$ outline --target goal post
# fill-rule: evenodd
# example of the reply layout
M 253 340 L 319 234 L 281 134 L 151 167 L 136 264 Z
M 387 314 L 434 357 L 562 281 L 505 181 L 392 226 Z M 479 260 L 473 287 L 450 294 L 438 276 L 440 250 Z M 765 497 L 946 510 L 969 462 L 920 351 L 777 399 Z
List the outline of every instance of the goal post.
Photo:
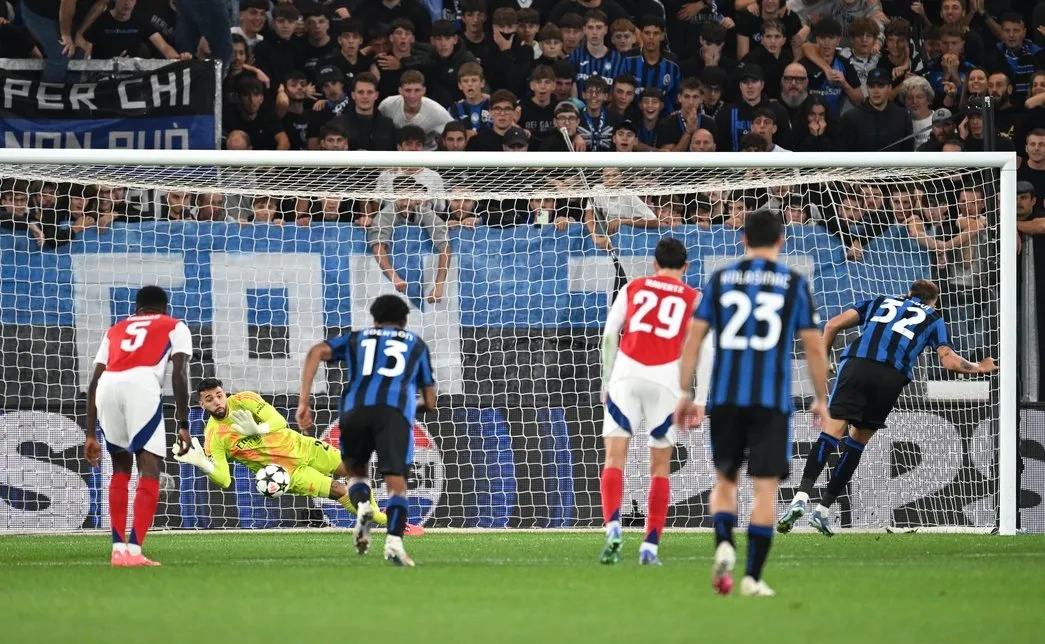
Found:
M 664 233 L 680 237 L 692 253 L 689 281 L 698 286 L 715 267 L 741 252 L 737 224 L 744 212 L 767 203 L 788 216 L 784 261 L 811 275 L 822 317 L 866 296 L 901 293 L 912 280 L 930 276 L 944 284 L 942 308 L 959 353 L 997 357 L 1001 372 L 989 379 L 947 378 L 928 355 L 841 502 L 843 527 L 861 529 L 893 527 L 1016 532 L 1017 378 L 1016 157 L 1010 153 L 569 154 L 565 153 L 266 152 L 0 149 L 0 188 L 30 189 L 28 224 L 36 211 L 64 209 L 79 196 L 98 222 L 109 214 L 113 226 L 70 234 L 61 243 L 2 233 L 0 340 L 1 443 L 16 445 L 15 467 L 0 475 L 0 486 L 19 498 L 0 509 L 0 531 L 104 528 L 104 471 L 88 473 L 75 448 L 90 360 L 104 329 L 127 309 L 137 286 L 156 282 L 172 291 L 173 314 L 188 317 L 196 345 L 191 380 L 217 375 L 230 391 L 254 389 L 292 416 L 300 365 L 309 344 L 366 323 L 368 300 L 401 286 L 411 304 L 411 320 L 432 347 L 442 409 L 415 427 L 416 455 L 410 514 L 430 526 L 460 528 L 598 526 L 599 386 L 598 337 L 619 266 L 632 279 L 649 270 L 652 247 Z M 348 518 L 329 503 L 257 499 L 245 470 L 237 467 L 230 491 L 217 491 L 189 467 L 167 463 L 163 525 L 173 528 L 267 527 L 345 524 Z M 704 431 L 683 433 L 674 459 L 670 527 L 708 526 L 707 495 L 713 474 Z M 336 407 L 345 374 L 327 368 L 313 389 L 324 439 L 336 441 Z M 624 511 L 637 524 L 645 510 L 644 440 L 638 439 L 629 458 Z M 807 412 L 796 413 L 792 481 L 782 488 L 782 507 L 815 434 Z M 964 242 L 939 251 L 926 240 L 949 229 L 942 217 L 965 219 L 947 235 L 973 230 Z M 50 445 L 49 470 L 24 454 L 38 442 Z M 804 410 L 812 389 L 797 368 L 794 388 Z M 383 235 L 372 230 L 383 214 L 404 224 Z M 371 252 L 376 242 L 388 247 L 388 264 L 380 266 Z M 440 294 L 433 297 L 443 265 L 443 239 L 450 259 Z M 455 224 L 436 232 L 422 210 Z M 610 224 L 610 236 L 584 222 L 593 216 Z M 202 412 L 193 409 L 194 434 L 202 431 Z

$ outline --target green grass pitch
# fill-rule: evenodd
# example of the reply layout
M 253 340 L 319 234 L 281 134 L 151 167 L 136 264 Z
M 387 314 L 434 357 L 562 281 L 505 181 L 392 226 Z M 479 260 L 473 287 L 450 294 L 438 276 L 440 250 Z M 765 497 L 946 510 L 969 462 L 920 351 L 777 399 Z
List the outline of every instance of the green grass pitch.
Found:
M 637 566 L 638 533 L 626 534 L 624 560 L 617 566 L 599 565 L 600 533 L 532 533 L 430 534 L 406 542 L 418 565 L 415 569 L 397 569 L 380 559 L 381 534 L 367 557 L 356 556 L 348 532 L 155 534 L 147 540 L 147 553 L 164 565 L 154 569 L 110 569 L 106 536 L 0 537 L 0 642 L 102 642 L 252 642 L 309 644 L 313 642 L 580 642 L 621 643 L 702 642 L 976 643 L 1045 641 L 1045 536 L 997 537 L 977 535 L 839 535 L 830 540 L 810 533 L 776 538 L 765 576 L 779 596 L 762 599 L 714 596 L 708 583 L 713 537 L 707 533 L 666 533 L 662 548 L 663 568 Z M 739 567 L 743 566 L 746 538 L 738 533 Z

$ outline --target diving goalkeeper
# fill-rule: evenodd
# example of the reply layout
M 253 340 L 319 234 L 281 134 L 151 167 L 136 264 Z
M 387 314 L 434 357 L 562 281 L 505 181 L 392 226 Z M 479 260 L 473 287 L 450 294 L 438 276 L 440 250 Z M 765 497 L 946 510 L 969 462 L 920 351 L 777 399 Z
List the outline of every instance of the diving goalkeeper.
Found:
M 270 463 L 282 466 L 291 475 L 287 493 L 334 500 L 356 515 L 356 506 L 350 501 L 346 484 L 336 479 L 348 476 L 338 449 L 324 442 L 309 438 L 288 427 L 286 419 L 257 393 L 246 391 L 227 396 L 220 380 L 208 378 L 201 381 L 197 388 L 201 407 L 211 415 L 205 427 L 204 448 L 195 437 L 188 451 L 181 456 L 173 449 L 175 461 L 195 466 L 206 474 L 210 481 L 225 489 L 231 484 L 229 460 L 241 463 L 254 473 Z M 386 514 L 377 509 L 373 517 L 375 523 L 384 526 L 387 522 Z M 378 508 L 372 492 L 371 506 Z

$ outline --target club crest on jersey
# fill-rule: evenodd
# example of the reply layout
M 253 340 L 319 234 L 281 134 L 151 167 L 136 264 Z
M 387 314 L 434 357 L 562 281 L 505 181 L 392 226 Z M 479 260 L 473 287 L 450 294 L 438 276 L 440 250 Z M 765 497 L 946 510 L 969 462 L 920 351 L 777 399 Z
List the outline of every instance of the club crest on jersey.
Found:
M 665 87 L 669 86 L 671 81 L 671 77 L 670 74 L 665 74 L 663 77 L 662 82 Z
M 409 482 L 409 522 L 420 526 L 431 516 L 438 505 L 445 485 L 445 466 L 439 449 L 423 423 L 415 421 L 413 428 L 414 450 Z M 354 519 L 350 520 L 347 511 L 334 501 L 312 499 L 313 503 L 318 505 L 332 523 L 341 527 L 351 527 L 354 523 Z M 371 480 L 375 482 L 374 492 L 380 507 L 384 508 L 388 497 L 385 487 L 380 483 L 381 475 L 377 468 L 377 458 L 375 453 L 370 462 Z M 336 419 L 318 438 L 340 450 L 340 425 Z

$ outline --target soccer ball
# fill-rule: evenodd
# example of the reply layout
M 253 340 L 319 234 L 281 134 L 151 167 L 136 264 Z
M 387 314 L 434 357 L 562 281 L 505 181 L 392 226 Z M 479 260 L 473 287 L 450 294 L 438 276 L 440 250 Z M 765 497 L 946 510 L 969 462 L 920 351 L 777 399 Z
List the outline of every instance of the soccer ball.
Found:
M 256 488 L 259 493 L 268 498 L 275 498 L 280 496 L 285 493 L 290 483 L 290 477 L 288 472 L 282 466 L 271 464 L 259 469 L 255 475 L 256 483 Z

